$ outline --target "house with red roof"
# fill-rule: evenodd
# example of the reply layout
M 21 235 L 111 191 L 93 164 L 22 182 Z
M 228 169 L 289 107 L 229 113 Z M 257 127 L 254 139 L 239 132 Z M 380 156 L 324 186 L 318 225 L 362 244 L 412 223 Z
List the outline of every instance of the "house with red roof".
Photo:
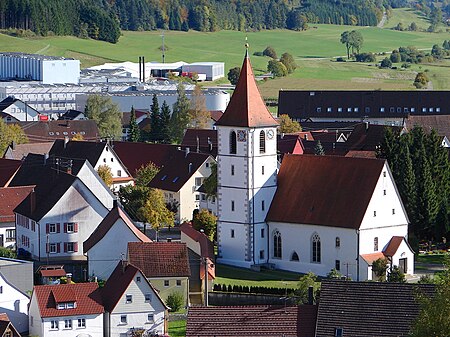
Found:
M 31 297 L 29 308 L 29 334 L 42 337 L 58 336 L 71 337 L 83 336 L 100 337 L 104 337 L 104 324 L 103 320 L 104 309 L 100 290 L 97 283 L 74 283 L 72 284 L 44 285 L 34 287 Z
M 225 112 L 216 124 L 218 136 L 218 257 L 217 262 L 248 268 L 268 267 L 303 273 L 312 272 L 323 277 L 333 269 L 355 280 L 370 280 L 372 276 L 372 261 L 366 255 L 376 253 L 381 257 L 388 259 L 391 266 L 397 265 L 404 274 L 414 274 L 414 253 L 407 243 L 409 221 L 388 165 L 385 160 L 336 156 L 323 156 L 286 154 L 278 171 L 276 129 L 277 123 L 266 107 L 257 87 L 247 51 L 235 91 Z M 333 143 L 333 153 L 337 154 L 339 147 L 340 143 Z
M 160 296 L 165 302 L 169 295 L 176 292 L 181 294 L 184 297 L 186 305 L 188 305 L 189 293 L 189 278 L 191 274 L 189 263 L 189 256 L 187 247 L 185 243 L 175 242 L 128 242 L 128 254 L 127 261 L 141 270 L 150 282 L 158 291 Z
M 8 187 L 0 188 L 0 246 L 5 247 L 12 247 L 16 244 L 16 240 L 15 217 L 14 210 L 33 190 L 35 186 L 22 186 L 18 187 Z M 18 240 L 21 240 L 20 236 Z
M 14 326 L 20 334 L 28 331 L 28 306 L 30 299 L 28 295 L 22 291 L 15 285 L 8 280 L 3 273 L 0 272 L 0 292 L 1 296 L 0 307 L 0 313 L 6 313 Z
M 152 242 L 149 238 L 138 229 L 120 206 L 115 206 L 102 221 L 89 237 L 83 244 L 83 252 L 87 255 L 88 263 L 88 275 L 92 278 L 96 277 L 101 280 L 105 280 L 109 278 L 117 263 L 124 259 L 127 253 L 128 242 Z
M 201 194 L 198 190 L 205 180 L 211 173 L 211 164 L 215 163 L 215 159 L 207 153 L 199 153 L 195 152 L 189 148 L 181 149 L 181 147 L 173 145 L 126 142 L 114 142 L 114 150 L 134 177 L 137 171 L 151 162 L 161 169 L 148 185 L 150 187 L 162 190 L 166 201 L 177 209 L 176 216 L 176 222 L 180 222 L 192 219 L 193 211 L 200 208 L 200 204 Z
M 21 337 L 20 333 L 19 333 L 11 322 L 7 314 L 5 313 L 1 313 L 0 316 L 0 336 L 3 337 Z
M 6 187 L 8 186 L 12 179 L 19 169 L 22 163 L 21 160 L 14 160 L 10 159 L 0 158 L 0 187 Z
M 120 261 L 105 284 L 101 291 L 105 313 L 105 337 L 116 337 L 133 335 L 133 333 L 145 333 L 148 335 L 165 335 L 168 330 L 168 308 L 164 303 L 157 291 L 139 268 L 124 261 Z

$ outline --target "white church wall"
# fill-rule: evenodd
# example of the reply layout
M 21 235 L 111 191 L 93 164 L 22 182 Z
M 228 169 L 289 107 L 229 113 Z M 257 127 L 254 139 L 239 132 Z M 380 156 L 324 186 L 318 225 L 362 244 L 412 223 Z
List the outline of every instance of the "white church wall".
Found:
M 348 267 L 348 276 L 356 281 L 357 277 L 356 273 L 357 267 L 357 235 L 356 230 L 350 229 L 313 225 L 278 223 L 274 223 L 269 223 L 270 257 L 269 262 L 274 264 L 276 268 L 295 272 L 306 273 L 310 271 L 319 276 L 326 276 L 336 265 L 336 260 L 338 260 L 340 265 L 340 271 L 343 275 L 347 275 L 347 265 Z M 321 263 L 312 262 L 312 238 L 315 233 L 319 234 L 321 246 Z M 273 233 L 277 230 L 281 233 L 282 243 L 282 259 L 274 258 Z M 299 261 L 292 261 L 291 258 L 294 251 L 299 255 Z M 339 237 L 340 247 L 336 247 L 336 237 Z

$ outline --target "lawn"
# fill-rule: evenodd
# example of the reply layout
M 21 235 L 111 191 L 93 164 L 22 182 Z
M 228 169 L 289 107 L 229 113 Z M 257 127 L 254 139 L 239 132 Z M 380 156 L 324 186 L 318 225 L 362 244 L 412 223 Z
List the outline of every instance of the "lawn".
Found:
M 214 284 L 239 285 L 284 288 L 297 288 L 297 283 L 302 274 L 295 273 L 277 270 L 264 270 L 259 272 L 246 269 L 217 264 L 216 267 L 216 278 Z
M 419 254 L 416 261 L 417 263 L 430 264 L 436 264 L 442 266 L 446 257 L 449 256 L 450 256 L 450 254 Z
M 396 27 L 401 22 L 406 29 L 414 21 L 420 29 L 426 30 L 430 25 L 430 21 L 420 13 L 414 9 L 410 8 L 397 8 L 392 10 L 392 16 L 385 25 L 384 28 L 392 28 Z M 437 30 L 441 29 L 445 30 L 443 25 L 439 25 Z
M 169 335 L 172 337 L 185 337 L 186 335 L 186 320 L 178 320 L 174 321 L 169 321 L 168 328 Z

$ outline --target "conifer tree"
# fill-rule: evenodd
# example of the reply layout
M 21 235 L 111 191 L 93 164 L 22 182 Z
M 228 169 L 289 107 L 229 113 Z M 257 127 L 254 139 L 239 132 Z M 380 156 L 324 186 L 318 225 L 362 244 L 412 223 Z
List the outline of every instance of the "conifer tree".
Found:
M 134 106 L 133 105 L 130 113 L 129 132 L 128 137 L 128 141 L 133 142 L 138 142 L 140 139 L 140 130 L 138 125 L 136 121 L 136 112 L 134 108 Z
M 405 135 L 400 140 L 399 152 L 398 161 L 398 168 L 394 174 L 394 179 L 397 184 L 398 189 L 402 199 L 410 221 L 414 223 L 416 222 L 415 214 L 416 198 L 417 195 L 416 190 L 416 182 L 413 165 L 410 154 L 408 140 L 410 138 Z
M 160 137 L 160 129 L 161 125 L 160 120 L 160 110 L 158 100 L 156 94 L 154 94 L 152 100 L 152 104 L 150 110 L 150 123 L 151 127 L 150 134 L 150 141 L 157 142 L 159 141 Z
M 171 143 L 170 124 L 171 117 L 170 108 L 166 102 L 167 101 L 164 101 L 161 107 L 161 124 L 160 128 L 161 134 L 161 142 L 166 144 L 170 144 Z
M 321 156 L 325 155 L 325 152 L 323 147 L 320 141 L 321 140 L 318 140 L 315 145 L 314 149 L 314 153 L 315 155 L 319 155 Z

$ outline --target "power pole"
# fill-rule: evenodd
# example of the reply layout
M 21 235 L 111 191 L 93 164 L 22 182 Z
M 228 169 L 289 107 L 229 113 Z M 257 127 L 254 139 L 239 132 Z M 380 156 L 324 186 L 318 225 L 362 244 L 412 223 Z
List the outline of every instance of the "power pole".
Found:
M 205 306 L 207 306 L 209 305 L 208 294 L 208 260 L 206 257 L 204 258 L 203 259 L 205 271 Z

